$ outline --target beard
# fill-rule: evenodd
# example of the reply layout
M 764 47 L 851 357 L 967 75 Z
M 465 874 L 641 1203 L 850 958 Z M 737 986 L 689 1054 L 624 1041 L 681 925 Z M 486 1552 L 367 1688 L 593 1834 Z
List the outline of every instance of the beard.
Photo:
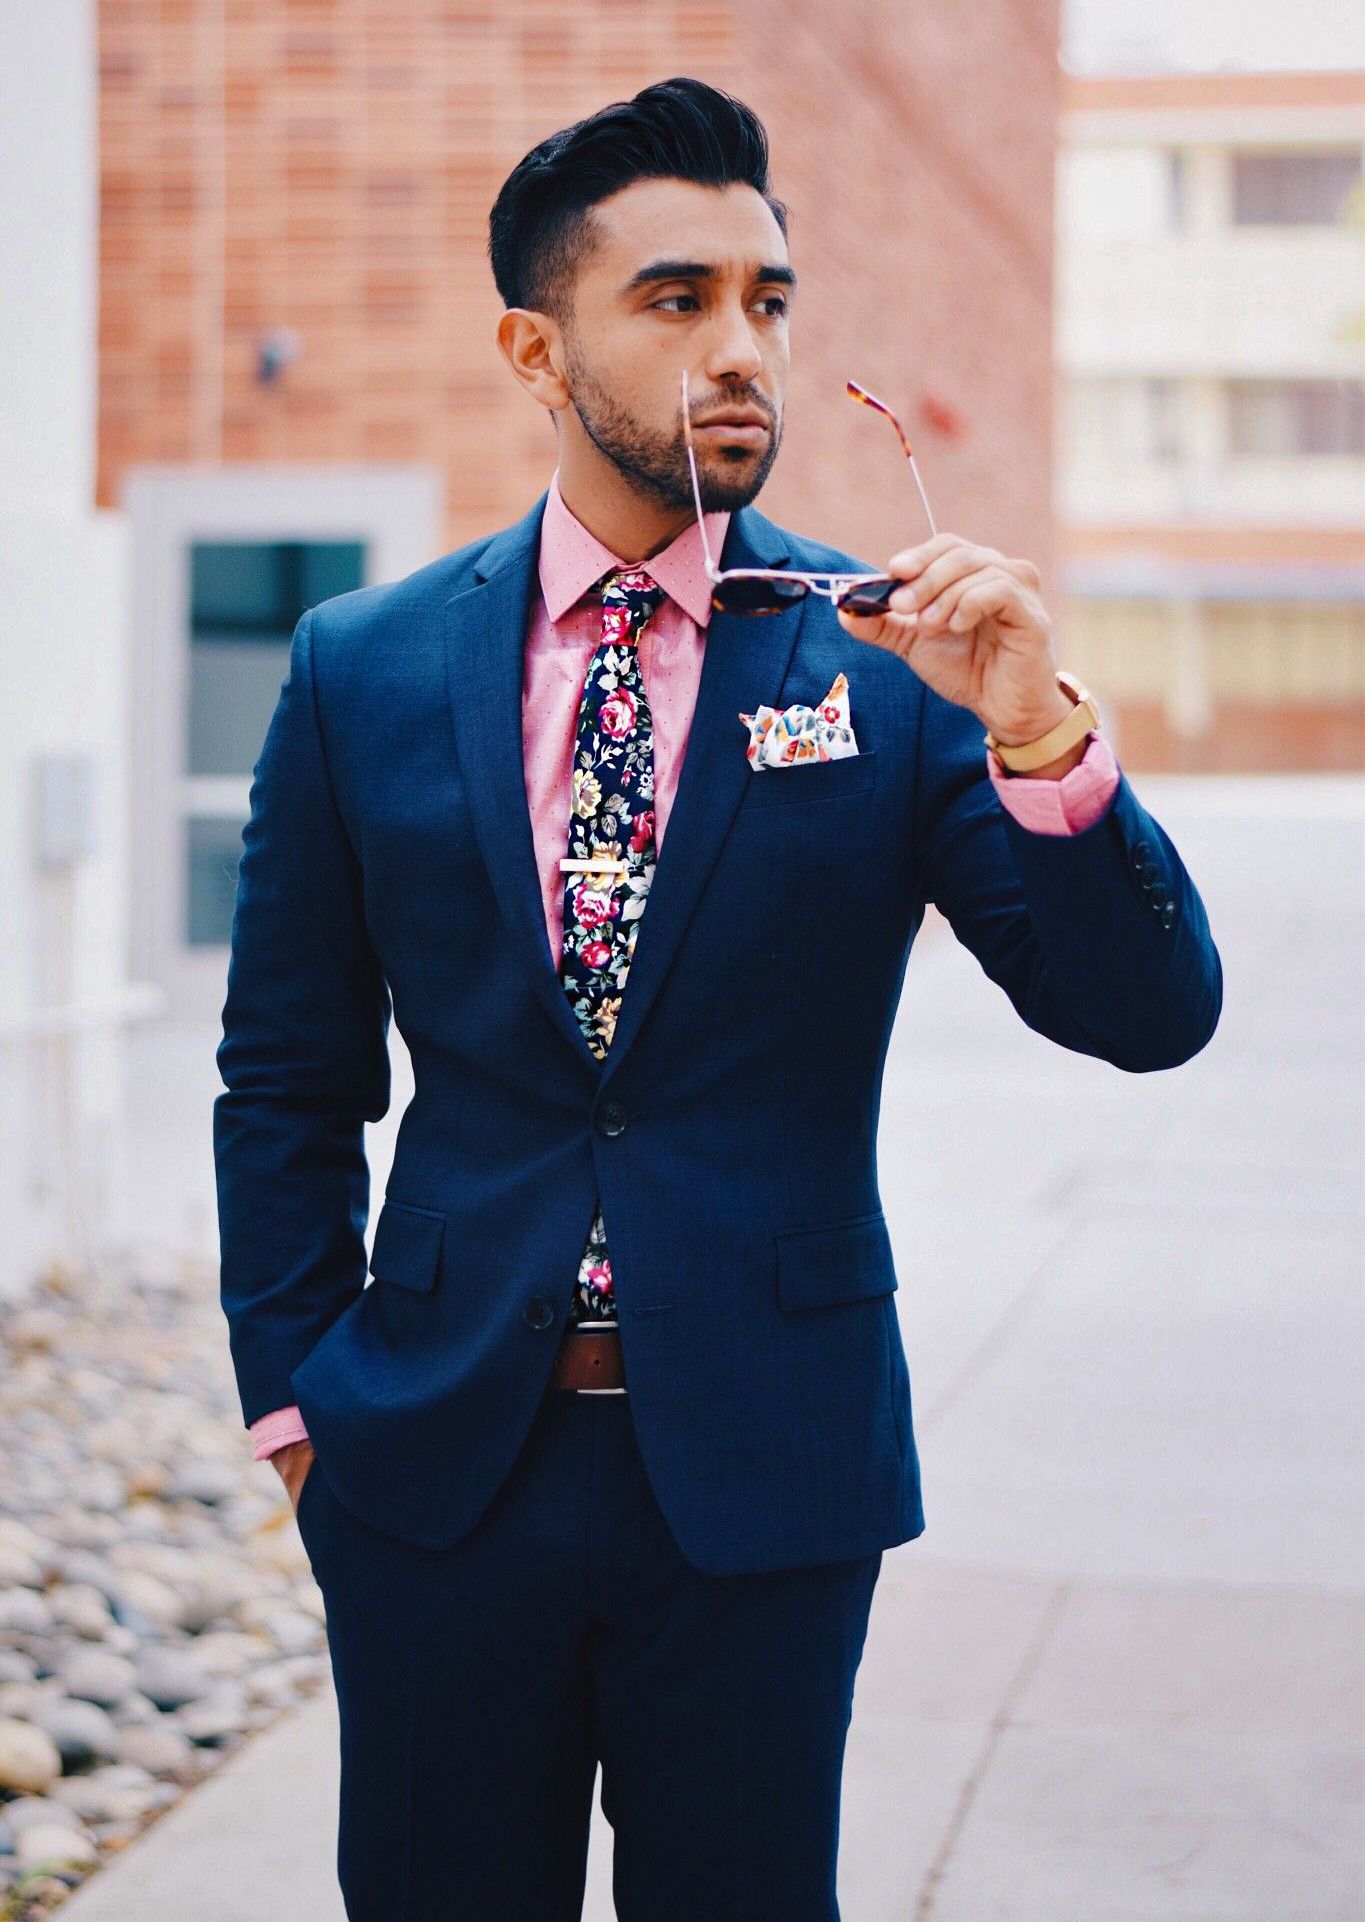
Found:
M 669 509 L 694 508 L 691 478 L 682 431 L 681 399 L 675 426 L 666 433 L 657 432 L 636 419 L 622 403 L 598 382 L 566 340 L 566 370 L 571 383 L 571 403 L 589 439 L 636 489 Z M 774 425 L 764 452 L 756 456 L 749 448 L 719 446 L 707 450 L 709 458 L 697 447 L 697 470 L 703 513 L 734 511 L 750 504 L 761 490 L 776 459 L 781 443 L 781 425 Z M 749 397 L 731 397 L 736 405 L 759 405 Z

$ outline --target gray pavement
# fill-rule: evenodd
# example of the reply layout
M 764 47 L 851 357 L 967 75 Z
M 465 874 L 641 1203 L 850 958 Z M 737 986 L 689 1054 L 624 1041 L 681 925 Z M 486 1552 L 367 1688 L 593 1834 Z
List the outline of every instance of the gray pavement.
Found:
M 1143 778 L 1136 783 L 1199 879 L 1225 961 L 1226 999 L 1221 1029 L 1202 1056 L 1173 1074 L 1128 1077 L 1033 1037 L 940 922 L 926 929 L 911 961 L 884 1092 L 879 1173 L 895 1239 L 925 1487 L 926 1534 L 886 1554 L 858 1683 L 846 1765 L 840 1881 L 844 1922 L 1351 1922 L 1365 1916 L 1361 1808 L 1365 1548 L 1361 1408 L 1363 1056 L 1359 963 L 1365 907 L 1365 782 L 1334 778 Z M 247 1922 L 271 1906 L 298 1922 L 344 1922 L 334 1879 L 336 1708 L 326 1697 L 261 1735 L 63 1908 L 77 1922 Z M 609 1922 L 611 1836 L 598 1808 L 584 1922 Z M 201 1161 L 184 1169 L 183 1206 L 211 1179 Z M 371 1160 L 382 1186 L 383 1132 Z

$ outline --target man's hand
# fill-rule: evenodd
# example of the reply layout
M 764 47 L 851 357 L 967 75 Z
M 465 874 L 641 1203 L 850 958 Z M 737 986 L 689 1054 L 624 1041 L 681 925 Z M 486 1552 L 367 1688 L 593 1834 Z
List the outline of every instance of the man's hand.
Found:
M 314 1458 L 314 1449 L 310 1440 L 303 1439 L 288 1444 L 272 1453 L 269 1457 L 285 1484 L 294 1514 L 297 1519 L 298 1503 L 303 1484 Z
M 1040 575 L 1031 561 L 1007 558 L 996 550 L 970 543 L 955 534 L 943 532 L 892 557 L 885 572 L 906 582 L 891 594 L 888 614 L 861 616 L 839 610 L 839 619 L 851 635 L 897 653 L 931 687 L 950 702 L 970 708 L 1002 744 L 1013 745 L 1038 738 L 1070 712 L 1072 704 L 1056 680 L 1056 661 L 1050 620 L 1039 597 Z

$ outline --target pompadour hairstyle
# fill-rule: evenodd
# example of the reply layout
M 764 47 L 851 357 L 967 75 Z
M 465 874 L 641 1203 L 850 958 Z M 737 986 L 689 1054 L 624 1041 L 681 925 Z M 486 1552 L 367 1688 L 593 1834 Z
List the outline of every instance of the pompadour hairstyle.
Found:
M 677 178 L 716 188 L 745 183 L 762 194 L 786 237 L 788 209 L 770 192 L 768 135 L 757 114 L 738 99 L 691 76 L 677 76 L 646 87 L 629 100 L 615 102 L 541 141 L 518 163 L 501 188 L 490 213 L 488 251 L 495 282 L 506 307 L 521 307 L 550 314 L 562 326 L 572 319 L 575 275 L 595 247 L 597 235 L 591 207 L 639 178 Z

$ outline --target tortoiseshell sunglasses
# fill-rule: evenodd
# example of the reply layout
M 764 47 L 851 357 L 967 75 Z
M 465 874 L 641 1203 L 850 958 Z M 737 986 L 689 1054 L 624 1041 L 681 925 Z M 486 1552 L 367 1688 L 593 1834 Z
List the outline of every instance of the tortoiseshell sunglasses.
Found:
M 883 574 L 863 575 L 741 568 L 720 570 L 714 565 L 705 524 L 692 435 L 687 372 L 684 367 L 681 379 L 683 428 L 707 576 L 712 584 L 712 606 L 721 611 L 757 615 L 779 613 L 812 591 L 853 614 L 886 613 L 890 594 L 905 582 Z M 885 414 L 895 427 L 912 472 L 933 534 L 938 532 L 909 441 L 892 410 L 851 379 L 846 384 L 848 396 Z

